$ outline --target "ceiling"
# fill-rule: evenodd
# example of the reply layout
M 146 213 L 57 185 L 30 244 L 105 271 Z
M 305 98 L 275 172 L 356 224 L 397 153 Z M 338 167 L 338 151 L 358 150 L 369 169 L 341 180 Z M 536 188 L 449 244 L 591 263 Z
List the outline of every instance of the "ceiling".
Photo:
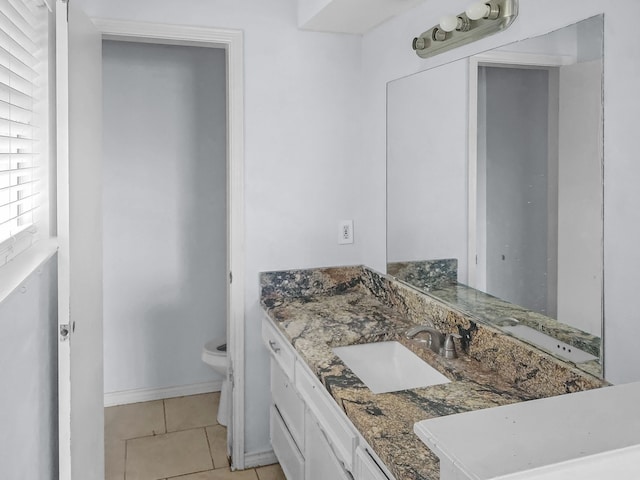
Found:
M 391 18 L 408 10 L 425 1 L 426 0 L 298 0 L 300 10 L 299 25 L 300 29 L 327 32 L 357 34 L 362 34 Z

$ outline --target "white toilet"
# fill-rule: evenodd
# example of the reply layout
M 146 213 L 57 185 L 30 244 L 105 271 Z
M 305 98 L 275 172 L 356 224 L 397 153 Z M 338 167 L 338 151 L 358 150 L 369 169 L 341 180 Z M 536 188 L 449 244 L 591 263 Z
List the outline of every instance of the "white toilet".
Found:
M 212 367 L 218 373 L 223 376 L 223 381 L 221 390 L 220 399 L 217 415 L 217 422 L 225 427 L 228 423 L 229 417 L 228 390 L 229 386 L 227 378 L 227 372 L 228 366 L 227 361 L 226 340 L 223 336 L 209 341 L 204 345 L 202 352 L 202 361 Z

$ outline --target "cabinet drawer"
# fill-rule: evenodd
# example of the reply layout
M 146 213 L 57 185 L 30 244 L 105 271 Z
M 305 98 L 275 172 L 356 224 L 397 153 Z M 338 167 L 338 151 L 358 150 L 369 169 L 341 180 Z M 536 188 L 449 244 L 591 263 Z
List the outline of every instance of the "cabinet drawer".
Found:
M 298 480 L 304 478 L 304 459 L 288 431 L 276 407 L 271 405 L 270 422 L 271 442 L 275 454 L 287 479 L 290 480 Z
M 304 452 L 304 432 L 305 412 L 304 403 L 295 390 L 293 383 L 288 378 L 274 359 L 271 359 L 271 390 L 273 403 L 276 405 L 280 414 L 301 452 Z
M 289 379 L 293 380 L 294 370 L 294 363 L 295 355 L 292 348 L 279 331 L 271 324 L 269 320 L 264 319 L 262 323 L 262 332 L 263 340 L 270 354 L 278 363 Z
M 354 476 L 355 480 L 389 480 L 393 479 L 393 476 L 387 475 L 380 466 L 378 462 L 370 453 L 370 452 L 361 446 L 357 447 L 354 460 Z
M 342 412 L 326 390 L 317 379 L 304 369 L 300 363 L 295 364 L 296 386 L 307 406 L 322 427 L 333 447 L 335 453 L 348 470 L 352 471 L 354 450 L 357 445 L 358 434 L 351 425 L 344 412 Z

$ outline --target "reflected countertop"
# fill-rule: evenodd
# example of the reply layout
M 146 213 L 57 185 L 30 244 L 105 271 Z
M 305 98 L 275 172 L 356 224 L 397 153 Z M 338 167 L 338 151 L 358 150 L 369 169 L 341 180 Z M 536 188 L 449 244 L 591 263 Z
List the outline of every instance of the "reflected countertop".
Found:
M 389 273 L 397 279 L 429 295 L 434 297 L 477 320 L 493 325 L 500 329 L 505 319 L 514 318 L 521 324 L 532 328 L 597 357 L 600 357 L 601 338 L 550 317 L 457 282 L 457 262 L 454 258 L 437 260 L 409 262 L 396 262 L 388 265 Z M 579 368 L 590 374 L 602 377 L 602 366 L 598 360 L 580 363 Z

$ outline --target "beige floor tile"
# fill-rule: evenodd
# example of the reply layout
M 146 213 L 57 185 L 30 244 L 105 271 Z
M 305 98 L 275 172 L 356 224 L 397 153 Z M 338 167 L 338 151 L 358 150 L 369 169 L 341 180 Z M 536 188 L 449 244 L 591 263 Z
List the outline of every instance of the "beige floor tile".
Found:
M 207 427 L 206 431 L 209 443 L 211 456 L 213 460 L 214 466 L 216 469 L 230 466 L 229 465 L 227 455 L 227 428 L 220 425 L 214 425 L 216 426 Z
M 125 440 L 113 439 L 109 440 L 105 439 L 105 480 L 124 480 L 125 468 L 125 450 L 126 442 Z
M 114 439 L 128 439 L 145 436 L 165 433 L 164 406 L 162 400 L 131 404 L 105 408 L 105 440 L 108 441 Z
M 279 464 L 272 465 L 256 468 L 257 475 L 259 480 L 287 480 Z
M 155 480 L 209 470 L 213 468 L 204 427 L 190 430 L 128 440 L 126 450 L 126 480 Z
M 176 477 L 173 477 L 169 480 L 259 480 L 254 469 L 231 472 L 229 468 L 223 468 L 194 474 Z
M 164 399 L 167 425 L 167 432 L 185 430 L 190 428 L 203 427 L 217 424 L 216 418 L 220 392 L 166 399 Z

